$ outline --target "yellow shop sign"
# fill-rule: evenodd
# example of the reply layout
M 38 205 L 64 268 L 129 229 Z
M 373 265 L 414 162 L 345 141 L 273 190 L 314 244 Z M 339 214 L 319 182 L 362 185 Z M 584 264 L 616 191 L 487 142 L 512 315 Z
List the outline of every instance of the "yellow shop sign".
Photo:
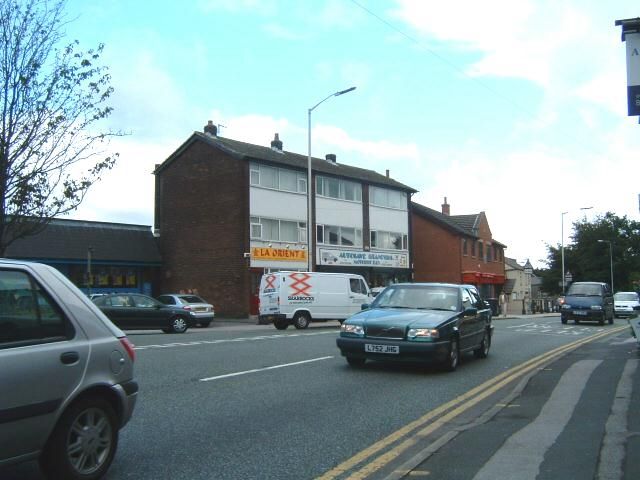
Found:
M 290 261 L 307 261 L 307 250 L 297 250 L 281 248 L 271 248 L 253 247 L 251 250 L 251 258 L 254 260 Z

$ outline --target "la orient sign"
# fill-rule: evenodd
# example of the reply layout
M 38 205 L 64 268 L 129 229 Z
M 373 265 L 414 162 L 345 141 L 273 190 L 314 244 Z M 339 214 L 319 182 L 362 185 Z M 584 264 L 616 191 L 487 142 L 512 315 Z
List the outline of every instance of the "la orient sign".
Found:
M 258 260 L 281 261 L 307 261 L 307 251 L 305 250 L 288 249 L 280 248 L 256 247 L 251 247 L 251 260 Z

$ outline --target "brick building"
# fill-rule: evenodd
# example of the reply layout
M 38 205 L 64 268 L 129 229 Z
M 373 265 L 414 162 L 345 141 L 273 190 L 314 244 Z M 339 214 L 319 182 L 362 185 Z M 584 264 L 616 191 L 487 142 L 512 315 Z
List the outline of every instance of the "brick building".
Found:
M 505 282 L 505 260 L 504 253 L 505 245 L 493 239 L 486 216 L 484 212 L 468 215 L 450 215 L 450 206 L 445 199 L 440 212 L 414 202 L 411 203 L 412 214 L 413 260 L 415 281 L 463 283 L 476 285 L 484 298 L 497 298 Z
M 270 148 L 219 137 L 215 126 L 210 121 L 203 132 L 194 132 L 174 153 L 155 169 L 156 180 L 154 225 L 164 265 L 161 287 L 162 292 L 196 289 L 205 299 L 215 304 L 220 316 L 244 316 L 257 313 L 257 295 L 260 278 L 264 272 L 282 270 L 308 270 L 308 253 L 315 270 L 361 273 L 373 285 L 411 279 L 410 236 L 410 197 L 416 190 L 379 173 L 338 163 L 335 155 L 312 159 L 312 226 L 315 233 L 311 250 L 307 238 L 307 156 L 285 151 L 277 133 Z

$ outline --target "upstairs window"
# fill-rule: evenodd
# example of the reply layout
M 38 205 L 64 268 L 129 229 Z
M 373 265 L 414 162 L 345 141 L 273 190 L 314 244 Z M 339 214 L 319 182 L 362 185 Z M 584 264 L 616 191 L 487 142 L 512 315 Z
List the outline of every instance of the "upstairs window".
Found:
M 405 192 L 401 191 L 372 186 L 369 186 L 369 200 L 371 205 L 396 209 L 405 210 L 407 209 L 407 197 Z
M 273 167 L 256 163 L 252 163 L 250 167 L 250 185 L 255 186 L 283 191 L 298 193 L 307 193 L 307 184 L 306 173 L 288 169 Z
M 320 175 L 316 177 L 316 195 L 336 199 L 360 202 L 362 201 L 362 188 L 360 183 L 345 180 L 332 177 L 320 176 Z

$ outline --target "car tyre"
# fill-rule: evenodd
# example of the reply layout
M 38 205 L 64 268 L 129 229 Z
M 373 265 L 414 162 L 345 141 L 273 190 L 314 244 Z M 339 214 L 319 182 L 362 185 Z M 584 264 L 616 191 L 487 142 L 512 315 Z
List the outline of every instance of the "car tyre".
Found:
M 611 326 L 614 322 L 615 315 L 613 313 L 608 320 L 608 322 Z
M 358 368 L 363 366 L 365 364 L 366 360 L 365 358 L 361 358 L 357 357 L 347 356 L 346 359 L 347 363 L 352 367 Z
M 574 318 L 574 322 L 576 325 L 580 323 L 580 320 L 576 318 L 575 320 Z
M 561 323 L 563 324 L 567 324 L 567 319 L 565 317 L 561 317 Z
M 310 321 L 310 317 L 308 313 L 306 312 L 298 312 L 295 316 L 293 320 L 293 323 L 296 329 L 306 329 L 309 325 Z
M 491 337 L 488 331 L 485 331 L 484 335 L 479 347 L 475 351 L 474 349 L 474 354 L 476 358 L 484 359 L 488 356 L 491 344 Z
M 176 316 L 171 319 L 171 325 L 168 330 L 172 333 L 185 333 L 188 328 L 188 324 L 185 318 L 180 316 Z
M 46 445 L 40 458 L 40 468 L 47 479 L 94 480 L 103 477 L 111 464 L 117 449 L 118 439 L 118 420 L 112 407 L 106 400 L 92 396 L 83 398 L 75 402 L 63 413 Z
M 606 312 L 603 312 L 601 317 L 598 322 L 600 326 L 605 324 L 606 316 L 607 318 Z
M 281 320 L 275 320 L 274 323 L 275 328 L 279 330 L 283 330 L 287 329 L 289 325 L 288 322 Z
M 459 363 L 459 346 L 457 337 L 450 340 L 449 347 L 447 357 L 443 363 L 443 367 L 445 371 L 452 372 L 456 370 Z

